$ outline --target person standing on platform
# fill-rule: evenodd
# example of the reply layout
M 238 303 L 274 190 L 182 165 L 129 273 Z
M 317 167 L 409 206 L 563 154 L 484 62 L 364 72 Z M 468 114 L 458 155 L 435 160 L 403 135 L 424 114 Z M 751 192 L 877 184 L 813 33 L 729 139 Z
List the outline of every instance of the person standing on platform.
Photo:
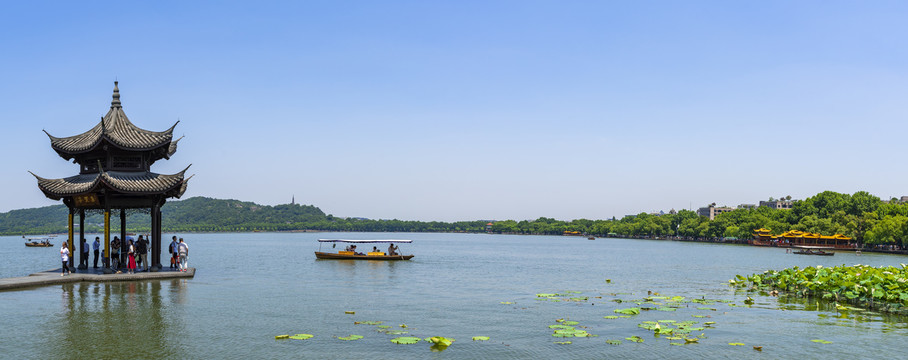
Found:
M 80 259 L 80 263 L 79 267 L 85 269 L 89 268 L 88 267 L 89 251 L 89 246 L 86 240 L 87 239 L 81 238 L 80 243 L 81 254 Z
M 111 251 L 110 255 L 111 261 L 111 266 L 114 271 L 118 270 L 120 266 L 120 245 L 121 243 L 119 238 L 116 235 L 111 242 Z
M 127 264 L 127 269 L 129 274 L 134 274 L 136 269 L 136 258 L 135 260 L 136 253 L 135 246 L 132 240 L 129 240 L 127 250 L 128 259 Z
M 96 238 L 92 245 L 93 250 L 94 254 L 94 269 L 98 268 L 99 248 L 100 246 L 99 237 L 96 237 Z
M 142 264 L 144 271 L 148 272 L 147 249 L 148 241 L 140 234 L 137 243 L 136 248 L 138 260 L 137 260 L 139 264 Z
M 185 272 L 188 268 L 188 260 L 187 262 L 188 254 L 188 245 L 184 242 L 182 238 L 179 239 L 178 251 L 180 262 L 180 271 Z
M 177 268 L 177 264 L 178 248 L 179 245 L 177 241 L 177 237 L 173 235 L 172 240 L 172 241 L 169 247 L 169 252 L 171 255 L 170 268 Z
M 65 274 L 69 272 L 68 266 L 70 252 L 66 242 L 64 240 L 64 242 L 60 250 L 62 263 L 62 269 L 61 276 L 65 276 Z

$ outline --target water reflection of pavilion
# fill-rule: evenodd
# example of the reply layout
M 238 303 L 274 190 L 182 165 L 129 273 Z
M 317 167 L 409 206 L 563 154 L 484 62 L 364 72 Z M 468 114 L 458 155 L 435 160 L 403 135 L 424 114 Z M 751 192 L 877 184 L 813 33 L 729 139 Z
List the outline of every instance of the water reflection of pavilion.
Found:
M 68 221 L 69 226 L 67 243 L 73 256 L 69 259 L 71 269 L 76 254 L 81 254 L 74 242 L 74 214 L 79 213 L 79 236 L 84 239 L 84 224 L 87 211 L 104 213 L 104 241 L 103 258 L 108 258 L 110 253 L 110 216 L 112 210 L 119 210 L 120 222 L 120 239 L 126 239 L 126 216 L 129 211 L 147 212 L 151 214 L 151 271 L 158 271 L 162 268 L 161 261 L 162 242 L 161 235 L 161 209 L 167 198 L 180 198 L 186 189 L 188 178 L 184 178 L 185 170 L 168 176 L 151 172 L 149 167 L 158 160 L 168 159 L 176 152 L 178 140 L 171 140 L 175 124 L 165 131 L 158 132 L 141 129 L 130 122 L 122 108 L 117 81 L 115 84 L 110 109 L 97 125 L 82 134 L 60 138 L 47 134 L 50 139 L 52 148 L 64 159 L 80 165 L 79 175 L 56 179 L 46 179 L 33 174 L 37 178 L 39 187 L 48 199 L 61 200 L 69 208 Z M 121 251 L 121 263 L 125 263 L 126 251 Z

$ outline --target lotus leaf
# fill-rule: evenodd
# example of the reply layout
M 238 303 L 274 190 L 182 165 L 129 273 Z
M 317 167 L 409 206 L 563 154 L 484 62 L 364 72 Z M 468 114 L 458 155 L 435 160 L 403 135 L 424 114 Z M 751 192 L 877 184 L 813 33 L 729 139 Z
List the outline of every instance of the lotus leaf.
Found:
M 416 337 L 411 337 L 407 336 L 409 337 L 399 337 L 389 340 L 393 343 L 398 344 L 414 344 L 420 341 L 420 338 Z
M 675 311 L 678 309 L 671 307 L 660 307 L 655 310 L 662 311 Z
M 346 311 L 343 313 L 348 314 L 355 314 L 355 311 Z
M 314 335 L 308 334 L 296 334 L 292 336 L 289 336 L 290 339 L 305 340 L 314 337 Z
M 677 321 L 673 320 L 658 320 L 658 323 L 674 323 Z
M 514 302 L 506 301 L 504 302 L 500 302 L 500 304 L 514 304 Z
M 628 308 L 624 309 L 617 309 L 613 312 L 617 313 L 629 315 L 636 315 L 640 313 L 640 308 Z
M 684 339 L 686 343 L 696 343 L 700 340 L 697 338 L 686 338 Z
M 565 325 L 576 325 L 580 323 L 576 321 L 575 321 L 563 321 L 562 324 Z
M 714 308 L 704 307 L 699 307 L 696 309 L 701 310 L 705 310 L 716 311 L 718 310 Z
M 634 336 L 626 338 L 626 340 L 635 342 L 640 343 L 644 342 L 644 339 L 638 336 Z
M 610 315 L 608 316 L 603 316 L 603 318 L 608 319 L 617 319 L 620 317 L 616 316 Z
M 425 339 L 425 341 L 444 346 L 449 346 L 452 342 L 456 341 L 453 339 L 435 336 L 437 337 L 432 337 Z
M 819 339 L 815 339 L 810 341 L 823 344 L 829 344 L 833 343 L 833 342 L 825 340 Z
M 709 322 L 705 322 L 702 324 L 709 326 L 709 325 L 713 325 L 717 323 L 713 321 L 707 321 Z
M 358 340 L 363 338 L 363 336 L 359 335 L 349 335 L 351 336 L 343 337 L 338 337 L 338 339 L 346 341 L 351 341 Z
M 388 325 L 378 325 L 377 328 L 386 329 L 390 328 L 390 326 Z
M 692 317 L 699 318 L 708 318 L 711 316 L 707 315 L 692 315 Z
M 743 346 L 746 344 L 742 343 L 728 343 L 728 345 L 735 346 Z
M 670 337 L 665 337 L 665 339 L 672 340 L 678 340 L 682 339 L 682 337 L 676 336 L 668 336 Z
M 541 294 L 536 294 L 537 297 L 553 297 L 557 296 L 557 294 L 545 293 L 539 293 Z
M 753 346 L 753 349 L 757 351 L 762 351 L 762 346 Z
M 555 324 L 557 325 L 550 325 L 547 327 L 554 329 L 574 329 L 574 327 L 565 325 Z
M 606 340 L 606 343 L 612 345 L 620 345 L 622 343 L 621 340 Z
M 490 338 L 487 336 L 475 336 L 471 338 L 473 339 L 471 340 L 476 341 L 488 341 Z
M 408 326 L 405 324 L 400 324 L 399 327 L 403 328 L 407 328 Z
M 371 325 L 378 325 L 382 324 L 382 321 L 363 321 L 361 322 L 354 322 L 354 324 Z
M 287 339 L 291 336 L 289 335 L 278 335 L 274 337 L 276 338 L 274 339 Z
M 556 344 L 563 345 L 572 344 L 572 342 L 570 341 L 562 341 L 560 342 L 553 342 Z
M 407 331 L 400 330 L 396 330 L 394 331 L 387 331 L 387 334 L 392 335 L 399 335 L 406 334 L 409 332 Z

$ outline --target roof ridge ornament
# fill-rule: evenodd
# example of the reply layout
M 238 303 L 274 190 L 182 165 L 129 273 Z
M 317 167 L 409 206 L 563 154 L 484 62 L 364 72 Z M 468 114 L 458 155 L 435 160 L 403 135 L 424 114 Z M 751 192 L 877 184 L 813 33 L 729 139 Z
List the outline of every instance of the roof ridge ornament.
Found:
M 115 108 L 119 108 L 121 107 L 120 96 L 118 86 L 118 81 L 113 82 L 115 85 L 113 91 L 111 106 L 111 109 Z

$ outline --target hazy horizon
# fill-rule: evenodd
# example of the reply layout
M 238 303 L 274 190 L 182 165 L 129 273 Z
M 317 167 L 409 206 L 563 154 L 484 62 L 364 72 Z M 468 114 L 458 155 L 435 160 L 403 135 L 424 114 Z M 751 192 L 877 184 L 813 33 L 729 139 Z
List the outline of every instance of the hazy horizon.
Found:
M 201 196 L 274 205 L 295 202 L 314 205 L 335 216 L 386 219 L 452 221 L 487 219 L 607 219 L 641 213 L 697 208 L 712 203 L 731 206 L 790 195 L 800 200 L 826 190 L 850 194 L 862 190 L 885 199 L 908 195 L 904 182 L 908 169 L 896 161 L 905 148 L 908 83 L 908 49 L 901 45 L 908 31 L 908 4 L 900 2 L 849 3 L 820 1 L 736 3 L 714 1 L 625 3 L 520 1 L 467 2 L 226 2 L 83 3 L 55 2 L 1 4 L 4 81 L 2 88 L 4 132 L 0 212 L 59 204 L 44 197 L 28 170 L 48 179 L 77 175 L 79 167 L 57 156 L 42 130 L 62 138 L 90 130 L 109 109 L 114 79 L 118 80 L 123 109 L 132 122 L 143 129 L 163 131 L 179 120 L 174 137 L 184 136 L 174 157 L 153 164 L 154 173 L 173 174 L 192 164 L 186 197 Z

